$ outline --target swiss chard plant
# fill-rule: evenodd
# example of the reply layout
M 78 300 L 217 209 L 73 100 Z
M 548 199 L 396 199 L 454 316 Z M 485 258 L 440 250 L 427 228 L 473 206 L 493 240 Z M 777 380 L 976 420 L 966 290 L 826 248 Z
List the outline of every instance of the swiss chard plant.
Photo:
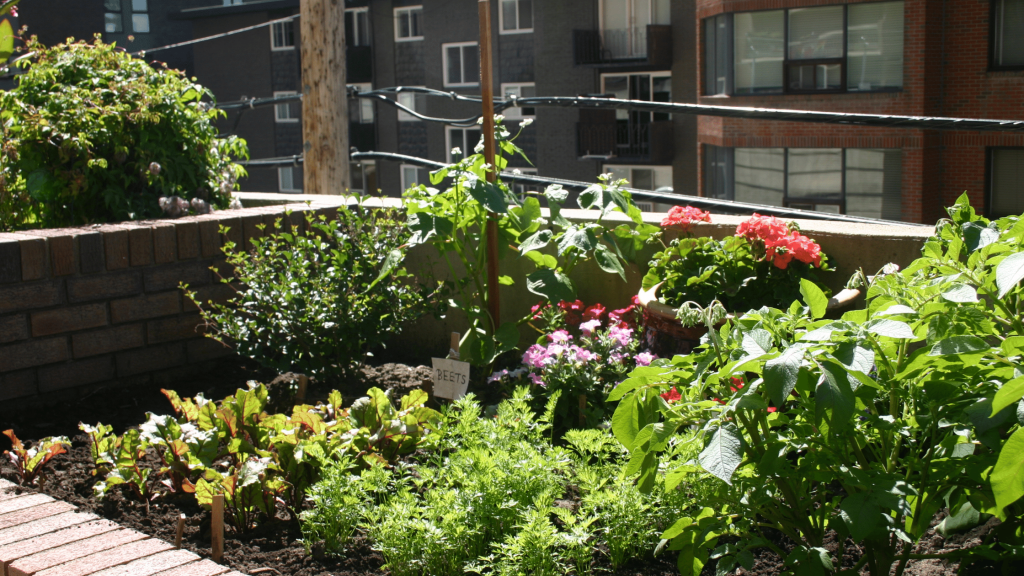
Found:
M 501 275 L 499 281 L 504 287 L 524 282 L 527 290 L 552 302 L 576 300 L 576 288 L 568 276 L 579 264 L 592 259 L 605 271 L 625 278 L 625 265 L 659 228 L 643 223 L 640 210 L 634 205 L 623 181 L 613 181 L 609 174 L 579 194 L 577 200 L 578 208 L 599 212 L 595 221 L 572 222 L 561 213 L 570 193 L 558 185 L 549 186 L 542 194 L 550 210 L 550 218 L 543 218 L 540 199 L 533 192 L 520 200 L 499 177 L 494 183 L 487 181 L 488 175 L 505 169 L 508 163 L 506 155 L 523 154 L 508 131 L 498 122 L 495 131 L 497 153 L 494 166 L 488 165 L 480 150 L 451 165 L 431 173 L 431 184 L 437 185 L 448 179 L 452 183 L 444 192 L 423 185 L 406 190 L 404 197 L 411 245 L 431 244 L 452 271 L 454 294 L 450 304 L 466 313 L 470 324 L 460 344 L 460 357 L 476 365 L 487 366 L 501 353 L 512 350 L 519 341 L 518 324 L 525 323 L 529 317 L 496 324 L 488 312 L 486 227 L 489 220 L 497 223 L 499 260 L 513 257 L 529 259 L 534 269 L 523 280 Z
M 58 455 L 66 453 L 66 449 L 70 446 L 70 441 L 65 437 L 50 437 L 39 440 L 33 448 L 27 448 L 15 434 L 13 430 L 7 430 L 2 432 L 11 442 L 12 448 L 4 452 L 15 468 L 20 477 L 22 486 L 30 486 L 36 483 L 42 485 L 45 481 L 45 473 L 47 465 Z
M 752 311 L 710 333 L 706 345 L 691 355 L 655 362 L 655 366 L 637 369 L 609 397 L 621 400 L 613 418 L 613 431 L 631 455 L 628 473 L 637 475 L 640 487 L 651 488 L 661 459 L 667 470 L 666 486 L 671 489 L 692 475 L 710 474 L 721 480 L 700 514 L 680 519 L 662 535 L 668 548 L 678 551 L 682 574 L 698 574 L 709 558 L 716 558 L 720 575 L 741 565 L 750 568 L 754 548 L 771 548 L 784 559 L 787 571 L 800 574 L 867 573 L 877 576 L 903 573 L 911 559 L 937 558 L 968 563 L 979 560 L 1006 562 L 1023 557 L 1024 467 L 1024 324 L 1021 319 L 1024 311 L 1024 220 L 1013 216 L 992 222 L 975 214 L 964 196 L 953 206 L 915 262 L 905 270 L 876 276 L 868 289 L 867 309 L 848 312 L 839 320 L 823 319 L 827 299 L 810 281 L 802 281 L 803 300 L 784 310 L 765 308 Z M 976 526 L 994 515 L 1003 521 L 980 545 L 950 552 L 920 553 L 914 548 L 940 510 L 946 517 L 935 529 L 944 535 Z M 696 428 L 700 452 L 695 462 L 663 458 L 673 439 Z M 852 539 L 864 552 L 853 565 L 842 564 L 845 544 Z M 834 556 L 823 546 L 827 532 L 838 533 L 839 549 Z M 783 550 L 775 534 L 783 533 L 795 546 Z

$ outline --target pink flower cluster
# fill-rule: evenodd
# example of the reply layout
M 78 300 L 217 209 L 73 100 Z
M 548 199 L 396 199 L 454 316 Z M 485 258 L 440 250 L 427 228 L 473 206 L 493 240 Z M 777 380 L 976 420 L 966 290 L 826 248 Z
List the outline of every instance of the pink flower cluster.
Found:
M 674 206 L 668 213 L 661 223 L 661 227 L 665 228 L 672 227 L 678 228 L 687 233 L 689 232 L 693 224 L 697 222 L 711 222 L 710 213 L 691 206 Z
M 736 235 L 745 237 L 752 242 L 763 242 L 765 249 L 766 259 L 780 269 L 786 269 L 793 259 L 819 267 L 821 266 L 821 249 L 817 243 L 796 231 L 791 231 L 785 222 L 775 217 L 769 216 L 762 216 L 756 213 L 752 217 L 739 225 L 736 231 Z

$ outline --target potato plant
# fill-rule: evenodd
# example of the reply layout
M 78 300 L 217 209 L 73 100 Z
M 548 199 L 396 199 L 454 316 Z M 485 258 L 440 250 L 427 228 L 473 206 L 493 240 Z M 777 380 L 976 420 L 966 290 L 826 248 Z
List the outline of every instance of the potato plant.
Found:
M 691 475 L 709 473 L 721 480 L 702 513 L 682 518 L 661 536 L 678 555 L 682 574 L 697 574 L 710 558 L 717 558 L 719 574 L 752 563 L 752 549 L 768 547 L 784 558 L 788 573 L 833 574 L 842 571 L 843 544 L 849 537 L 865 551 L 852 572 L 900 576 L 911 559 L 935 558 L 968 563 L 979 560 L 1007 562 L 1024 557 L 1024 473 L 1024 375 L 1020 367 L 1024 352 L 1024 220 L 1013 216 L 991 222 L 975 214 L 964 195 L 938 224 L 921 257 L 901 273 L 891 268 L 870 283 L 866 309 L 848 312 L 839 320 L 823 319 L 827 299 L 811 282 L 803 281 L 803 300 L 784 310 L 760 308 L 724 325 L 695 353 L 636 370 L 608 398 L 621 400 L 613 418 L 613 432 L 631 456 L 627 474 L 637 474 L 640 487 L 652 489 L 662 454 L 674 439 L 697 428 L 702 449 L 696 462 L 669 466 L 665 486 L 670 489 Z M 914 554 L 914 546 L 939 510 L 947 516 L 936 529 L 943 534 L 969 529 L 996 515 L 1002 522 L 992 536 L 973 548 L 933 554 Z M 797 545 L 787 553 L 771 539 L 771 529 L 784 534 Z M 841 536 L 836 558 L 823 547 L 829 530 Z M 731 536 L 729 543 L 718 545 L 723 535 Z
M 174 410 L 174 415 L 150 415 L 142 426 L 115 437 L 109 425 L 79 426 L 88 436 L 95 466 L 94 474 L 103 478 L 93 488 L 100 499 L 115 486 L 127 484 L 135 496 L 145 501 L 171 494 L 188 495 L 207 508 L 215 495 L 224 494 L 228 519 L 238 530 L 249 530 L 264 518 L 274 517 L 279 502 L 297 514 L 308 490 L 319 479 L 322 466 L 335 457 L 366 466 L 393 464 L 399 456 L 411 452 L 440 427 L 440 414 L 424 406 L 427 394 L 417 389 L 407 394 L 397 409 L 380 389 L 373 389 L 350 408 L 343 408 L 341 394 L 332 391 L 326 404 L 294 406 L 291 414 L 267 414 L 268 392 L 266 387 L 251 381 L 250 386 L 216 403 L 199 396 L 182 399 L 174 391 L 164 391 Z M 159 456 L 162 466 L 154 473 L 141 462 L 151 450 Z

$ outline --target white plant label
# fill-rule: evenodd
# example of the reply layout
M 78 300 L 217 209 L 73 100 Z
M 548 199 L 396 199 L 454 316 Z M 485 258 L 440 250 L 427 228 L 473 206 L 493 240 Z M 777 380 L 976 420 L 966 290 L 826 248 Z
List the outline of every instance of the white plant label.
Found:
M 470 363 L 450 359 L 432 358 L 433 374 L 433 390 L 436 397 L 456 400 L 464 396 L 468 388 L 470 369 Z

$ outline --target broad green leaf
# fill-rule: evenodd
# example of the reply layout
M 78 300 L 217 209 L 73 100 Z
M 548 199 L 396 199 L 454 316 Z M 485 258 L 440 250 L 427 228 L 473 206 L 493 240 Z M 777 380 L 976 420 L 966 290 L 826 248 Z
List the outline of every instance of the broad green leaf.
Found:
M 991 415 L 994 415 L 1009 406 L 1017 402 L 1024 397 L 1024 375 L 1013 379 L 1002 386 L 997 392 L 993 400 Z
M 1024 252 L 1018 252 L 1007 257 L 1000 262 L 996 270 L 996 284 L 999 291 L 997 297 L 1002 298 L 1016 286 L 1024 276 Z
M 571 248 L 575 248 L 584 253 L 594 250 L 598 244 L 597 238 L 595 237 L 593 229 L 589 226 L 585 225 L 576 226 L 575 225 L 567 228 L 558 242 L 558 253 L 562 255 L 566 254 Z
M 729 423 L 718 427 L 707 446 L 699 455 L 698 459 L 702 467 L 716 477 L 731 485 L 731 476 L 742 461 L 742 436 L 734 424 Z
M 0 23 L 0 62 L 4 62 L 13 54 L 14 48 L 13 40 L 14 40 L 12 27 L 10 23 L 7 19 L 3 19 Z
M 520 254 L 526 254 L 532 251 L 540 250 L 547 246 L 553 236 L 553 232 L 549 229 L 542 229 L 530 236 L 519 245 Z
M 557 268 L 558 264 L 557 259 L 553 256 L 549 254 L 543 254 L 537 251 L 533 251 L 522 254 L 527 258 L 533 262 L 535 266 L 553 269 Z
M 845 427 L 852 416 L 855 408 L 855 397 L 843 366 L 833 361 L 827 360 L 819 364 L 822 370 L 815 392 L 815 410 L 817 419 L 822 420 L 827 412 L 831 414 L 830 427 L 837 430 Z
M 564 189 L 561 184 L 553 184 L 546 187 L 544 194 L 547 199 L 551 202 L 562 204 L 568 199 L 569 191 Z
M 995 497 L 997 510 L 1001 518 L 1005 508 L 1018 500 L 1024 493 L 1024 441 L 1024 428 L 1018 428 L 1002 446 L 997 462 L 990 477 L 991 486 Z
M 1010 356 L 1019 355 L 1024 349 L 1024 336 L 1014 336 L 1007 338 L 1001 344 L 1001 348 L 1005 355 Z
M 772 346 L 772 338 L 770 333 L 762 329 L 755 329 L 744 334 L 741 346 L 748 356 L 761 356 L 769 352 Z
M 496 184 L 479 178 L 469 190 L 472 197 L 489 211 L 498 214 L 505 214 L 508 210 L 508 206 L 506 202 L 504 193 L 500 187 Z
M 988 344 L 979 337 L 967 335 L 968 336 L 954 336 L 936 343 L 932 347 L 928 356 L 943 356 L 986 351 L 990 348 Z
M 858 371 L 864 374 L 869 374 L 874 365 L 875 361 L 875 354 L 872 348 L 860 344 L 855 342 L 844 342 L 834 351 L 834 357 L 841 363 L 850 369 Z
M 999 232 L 994 229 L 982 226 L 973 222 L 967 222 L 961 227 L 965 242 L 969 252 L 974 252 L 983 248 L 999 240 Z
M 495 338 L 500 345 L 498 348 L 498 354 L 514 349 L 518 343 L 520 338 L 520 334 L 515 322 L 508 321 L 503 323 L 495 333 Z
M 867 493 L 862 492 L 853 494 L 845 498 L 841 505 L 841 516 L 855 541 L 862 541 L 867 537 L 882 523 L 882 513 L 880 507 L 872 501 Z
M 1011 411 L 1005 408 L 1001 411 L 995 412 L 992 409 L 992 400 L 988 399 L 982 399 L 964 409 L 964 413 L 967 415 L 979 435 L 1006 422 L 1011 415 Z
M 955 284 L 940 294 L 942 298 L 948 301 L 958 303 L 977 303 L 978 299 L 977 292 L 974 287 L 964 284 Z
M 560 272 L 550 269 L 542 269 L 533 272 L 527 276 L 527 287 L 530 292 L 544 297 L 555 303 L 565 300 L 570 302 L 575 300 L 575 289 L 570 279 Z
M 803 298 L 805 304 L 809 306 L 812 318 L 816 319 L 821 318 L 825 315 L 827 309 L 828 299 L 818 286 L 812 281 L 802 277 L 800 284 L 800 292 Z
M 612 420 L 612 430 L 619 442 L 628 450 L 632 450 L 634 441 L 638 434 L 640 429 L 639 424 L 637 400 L 636 396 L 631 396 L 620 402 L 613 415 Z
M 778 407 L 782 405 L 796 386 L 804 351 L 801 347 L 790 347 L 784 351 L 782 355 L 766 362 L 763 375 L 765 387 L 774 405 Z
M 510 286 L 514 285 L 514 281 L 512 277 L 505 275 L 501 275 L 498 279 L 499 284 L 503 286 Z
M 616 254 L 610 250 L 603 244 L 598 244 L 594 253 L 595 259 L 598 265 L 604 272 L 618 274 L 623 281 L 626 281 L 625 271 L 623 266 Z
M 865 330 L 874 334 L 887 337 L 901 339 L 913 339 L 915 336 L 913 331 L 909 325 L 901 321 L 886 319 L 877 319 L 869 321 L 864 327 Z
M 958 532 L 969 530 L 980 524 L 982 516 L 973 506 L 968 500 L 960 508 L 957 513 L 948 516 L 934 529 L 941 535 L 948 538 L 949 536 Z
M 902 314 L 900 315 L 911 314 L 918 314 L 915 310 L 909 306 L 897 304 L 889 307 L 884 310 L 877 313 L 878 316 L 893 315 Z

